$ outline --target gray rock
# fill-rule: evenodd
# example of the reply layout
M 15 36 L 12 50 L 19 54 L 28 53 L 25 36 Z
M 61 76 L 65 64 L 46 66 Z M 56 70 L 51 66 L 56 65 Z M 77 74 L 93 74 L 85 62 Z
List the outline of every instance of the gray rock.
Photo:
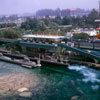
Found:
M 21 92 L 29 91 L 29 89 L 24 87 L 22 88 L 21 88 L 16 91 Z
M 70 99 L 73 100 L 78 100 L 79 96 L 74 96 Z
M 23 92 L 19 94 L 19 96 L 24 97 L 31 97 L 32 95 L 32 93 L 30 92 Z

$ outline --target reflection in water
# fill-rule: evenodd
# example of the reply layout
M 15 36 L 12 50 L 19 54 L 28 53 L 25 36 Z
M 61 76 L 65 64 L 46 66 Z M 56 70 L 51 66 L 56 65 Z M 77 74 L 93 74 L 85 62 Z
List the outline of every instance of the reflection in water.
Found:
M 34 76 L 35 78 L 36 85 L 33 86 L 29 88 L 29 89 L 32 94 L 32 95 L 30 98 L 20 97 L 18 94 L 12 93 L 7 92 L 5 96 L 0 96 L 0 100 L 72 100 L 73 98 L 77 100 L 100 100 L 99 96 L 100 90 L 99 85 L 100 87 L 100 71 L 99 71 L 85 67 L 86 66 L 80 66 L 76 65 L 70 66 L 67 68 L 58 68 L 54 66 L 54 67 L 43 66 L 41 69 L 26 69 L 16 65 L 10 64 L 4 62 L 0 62 L 0 70 L 2 70 L 4 71 L 0 71 L 0 75 L 8 75 L 12 73 L 14 74 L 19 73 L 28 74 L 32 76 L 34 80 Z

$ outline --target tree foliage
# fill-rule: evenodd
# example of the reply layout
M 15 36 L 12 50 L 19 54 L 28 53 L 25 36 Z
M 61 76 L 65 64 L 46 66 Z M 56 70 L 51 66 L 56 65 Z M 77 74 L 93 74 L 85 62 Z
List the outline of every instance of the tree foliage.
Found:
M 32 18 L 33 19 L 28 18 L 25 22 L 22 23 L 21 28 L 27 30 L 31 30 L 32 33 L 39 33 L 44 34 L 46 30 L 47 32 L 48 30 L 49 28 L 49 30 L 48 34 L 52 32 L 52 30 L 54 30 L 57 32 L 53 33 L 56 34 L 61 33 L 62 36 L 62 31 L 64 35 L 66 33 L 70 30 L 68 28 L 64 29 L 66 28 L 59 29 L 59 25 L 60 26 L 67 25 L 72 25 L 73 27 L 72 26 L 73 30 L 75 28 L 95 28 L 96 26 L 95 22 L 94 21 L 99 18 L 99 16 L 98 12 L 94 9 L 93 9 L 90 14 L 86 16 L 87 15 L 81 16 L 76 16 L 78 17 L 70 16 L 63 16 L 63 17 L 59 15 L 58 15 L 54 18 L 49 17 L 49 14 L 45 16 L 45 19 L 44 17 L 40 19 Z M 47 13 L 48 11 L 49 10 L 43 10 L 44 13 Z M 59 8 L 57 11 L 56 9 L 56 13 L 59 12 Z M 50 9 L 49 11 L 52 12 Z M 59 33 L 58 30 L 60 31 Z M 41 11 L 40 12 L 41 14 Z
M 17 29 L 10 28 L 6 30 L 1 30 L 0 33 L 0 38 L 5 38 L 12 39 L 16 39 L 22 36 L 24 32 L 24 31 Z
M 26 30 L 32 30 L 36 31 L 39 30 L 44 31 L 46 28 L 44 22 L 42 21 L 37 20 L 36 18 L 32 19 L 28 18 L 30 19 L 27 19 L 27 21 L 22 23 L 21 28 L 25 29 Z
M 58 25 L 62 25 L 62 21 L 61 16 L 58 15 L 54 20 L 54 22 L 58 24 Z
M 77 33 L 72 35 L 74 36 L 71 38 L 76 39 L 89 39 L 89 35 L 86 33 Z

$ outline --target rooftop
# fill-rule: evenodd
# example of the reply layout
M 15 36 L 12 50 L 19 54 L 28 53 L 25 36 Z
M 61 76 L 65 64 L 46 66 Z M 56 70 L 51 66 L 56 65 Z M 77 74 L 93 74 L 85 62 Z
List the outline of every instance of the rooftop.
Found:
M 64 36 L 52 35 L 25 35 L 21 38 L 34 38 L 47 39 L 62 39 L 66 37 Z

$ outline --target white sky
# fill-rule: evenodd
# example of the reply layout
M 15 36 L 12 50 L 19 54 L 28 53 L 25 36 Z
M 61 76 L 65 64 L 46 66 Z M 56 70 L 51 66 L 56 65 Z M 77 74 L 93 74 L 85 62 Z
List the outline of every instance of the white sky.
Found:
M 49 8 L 54 9 L 59 8 L 63 9 L 70 8 L 77 8 L 92 9 L 94 8 L 98 9 L 99 7 L 98 0 L 0 0 L 0 15 L 3 14 L 14 14 L 18 13 L 16 14 L 29 13 L 33 13 L 40 9 Z

